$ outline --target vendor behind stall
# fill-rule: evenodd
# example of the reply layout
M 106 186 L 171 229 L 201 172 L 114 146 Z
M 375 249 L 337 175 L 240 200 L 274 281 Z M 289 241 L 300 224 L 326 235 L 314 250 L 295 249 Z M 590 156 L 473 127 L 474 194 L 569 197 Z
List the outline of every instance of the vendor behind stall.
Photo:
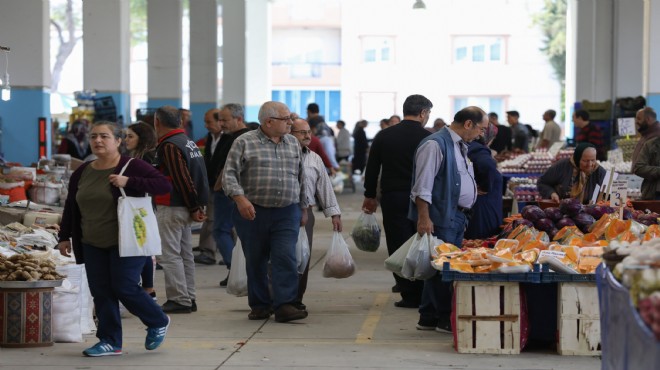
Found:
M 584 142 L 577 145 L 572 158 L 563 159 L 558 161 L 554 164 L 538 179 L 537 184 L 539 192 L 543 199 L 551 199 L 557 202 L 561 199 L 570 198 L 575 198 L 580 200 L 584 204 L 589 202 L 595 189 L 596 185 L 601 185 L 607 171 L 596 162 L 597 149 L 593 144 Z
M 468 147 L 468 159 L 473 162 L 476 186 L 477 184 L 477 199 L 472 208 L 472 214 L 464 235 L 464 239 L 484 239 L 499 233 L 503 219 L 502 174 L 498 171 L 496 162 L 489 147 L 495 138 L 498 132 L 498 126 L 490 123 L 485 132 L 478 138 L 471 142 Z

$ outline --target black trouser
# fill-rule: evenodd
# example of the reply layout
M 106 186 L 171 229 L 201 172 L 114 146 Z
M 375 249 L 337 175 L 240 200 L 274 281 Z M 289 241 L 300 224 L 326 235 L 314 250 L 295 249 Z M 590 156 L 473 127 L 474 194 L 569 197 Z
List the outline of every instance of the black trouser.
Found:
M 391 192 L 383 193 L 381 199 L 381 205 L 383 217 L 383 224 L 386 236 L 387 248 L 390 256 L 411 237 L 416 233 L 416 224 L 408 219 L 408 212 L 410 201 L 410 191 L 395 191 Z M 423 285 L 423 281 L 412 281 L 393 274 L 400 291 L 401 296 L 404 301 L 416 304 L 420 304 Z

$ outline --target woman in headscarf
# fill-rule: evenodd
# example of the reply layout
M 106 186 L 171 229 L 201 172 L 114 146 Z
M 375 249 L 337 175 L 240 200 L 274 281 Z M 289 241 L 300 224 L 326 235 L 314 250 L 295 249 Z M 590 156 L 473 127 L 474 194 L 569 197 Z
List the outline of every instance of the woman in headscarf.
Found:
M 581 203 L 586 204 L 591 200 L 594 191 L 597 185 L 601 186 L 607 171 L 596 162 L 596 147 L 590 143 L 583 142 L 578 144 L 572 157 L 560 160 L 554 164 L 541 176 L 537 182 L 538 189 L 543 199 L 551 199 L 557 202 L 562 199 L 571 198 L 578 199 Z
M 58 154 L 69 154 L 73 158 L 83 160 L 93 153 L 89 144 L 88 133 L 88 123 L 84 120 L 77 120 L 72 123 L 69 131 L 66 136 L 62 140 L 58 150 Z
M 478 138 L 470 143 L 468 147 L 468 158 L 473 164 L 474 168 L 475 180 L 477 187 L 477 199 L 472 208 L 472 215 L 464 235 L 464 239 L 483 239 L 498 234 L 500 230 L 499 228 L 503 221 L 503 183 L 502 176 L 498 169 L 489 146 L 496 137 L 498 129 L 496 125 L 490 123 L 485 132 Z

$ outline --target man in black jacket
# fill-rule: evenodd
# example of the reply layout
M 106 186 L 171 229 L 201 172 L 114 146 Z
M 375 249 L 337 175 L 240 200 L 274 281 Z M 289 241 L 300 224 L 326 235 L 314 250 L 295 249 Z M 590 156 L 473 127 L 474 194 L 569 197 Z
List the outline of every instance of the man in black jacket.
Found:
M 502 125 L 498 122 L 498 116 L 496 112 L 492 112 L 488 114 L 489 119 L 489 123 L 498 126 L 498 131 L 494 141 L 491 143 L 490 148 L 498 153 L 505 151 L 512 151 L 512 132 L 510 127 Z
M 220 161 L 220 151 L 215 149 L 220 148 L 220 143 L 223 139 L 222 129 L 219 114 L 220 110 L 216 108 L 207 111 L 204 117 L 205 127 L 208 131 L 205 141 L 204 154 L 204 159 L 209 185 L 215 184 L 218 174 L 217 168 Z M 207 218 L 204 222 L 201 228 L 199 242 L 200 254 L 194 257 L 194 262 L 213 266 L 216 262 L 215 254 L 216 246 L 212 232 L 214 223 L 213 216 L 213 197 L 210 197 L 207 212 Z
M 379 132 L 372 142 L 365 174 L 365 197 L 362 208 L 365 213 L 372 213 L 376 211 L 379 202 L 376 200 L 378 176 L 382 172 L 380 184 L 383 221 L 388 251 L 391 255 L 412 236 L 416 233 L 416 225 L 408 219 L 414 157 L 415 152 L 419 143 L 431 133 L 423 128 L 428 121 L 432 105 L 431 101 L 421 95 L 411 95 L 405 101 L 403 105 L 404 120 L 397 124 Z M 396 285 L 392 289 L 400 291 L 402 300 L 394 303 L 396 307 L 417 308 L 421 301 L 421 295 L 423 287 L 423 281 L 410 281 L 394 274 Z

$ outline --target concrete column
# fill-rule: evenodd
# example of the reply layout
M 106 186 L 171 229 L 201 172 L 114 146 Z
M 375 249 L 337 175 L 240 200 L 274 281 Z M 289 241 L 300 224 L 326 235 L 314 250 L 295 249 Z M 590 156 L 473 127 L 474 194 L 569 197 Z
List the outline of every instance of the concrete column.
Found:
M 568 59 L 569 52 L 567 52 L 567 65 L 573 62 L 574 66 L 575 85 L 571 86 L 572 91 L 567 90 L 567 96 L 574 95 L 573 101 L 569 101 L 570 107 L 576 101 L 587 100 L 597 102 L 613 99 L 613 40 L 612 36 L 613 28 L 613 1 L 579 0 L 569 0 L 569 11 L 575 12 L 571 17 L 572 25 L 568 23 L 568 27 L 575 26 L 575 32 L 572 40 L 567 40 L 567 48 L 572 47 L 574 52 L 570 54 L 572 60 Z
M 245 105 L 246 121 L 257 121 L 258 109 L 266 101 L 271 100 L 271 74 L 270 31 L 271 27 L 270 14 L 270 4 L 268 0 L 222 0 L 223 22 L 223 103 L 240 103 Z
M 631 97 L 643 95 L 643 57 L 642 59 L 644 45 L 643 41 L 644 19 L 644 0 L 615 0 L 615 21 L 613 34 L 616 40 L 615 47 L 615 62 L 614 66 L 615 90 L 615 95 L 617 98 L 624 97 Z
M 117 110 L 117 116 L 123 116 L 124 122 L 129 123 L 131 115 L 130 110 L 130 7 L 129 0 L 117 0 L 113 1 L 101 0 L 87 0 L 83 2 L 84 88 L 97 90 L 97 97 L 112 96 Z
M 660 21 L 660 0 L 644 0 L 644 51 L 643 56 L 644 64 L 643 68 L 644 72 L 644 89 L 647 94 L 647 105 L 651 106 L 658 112 L 660 112 Z
M 176 107 L 181 107 L 182 87 L 182 0 L 147 0 L 148 50 L 148 107 L 155 108 L 165 105 L 170 105 Z
M 218 46 L 217 28 L 218 24 L 217 4 L 216 0 L 195 0 L 190 2 L 190 109 L 196 122 L 193 126 L 193 135 L 195 140 L 202 138 L 207 133 L 203 123 L 204 114 L 207 110 L 218 107 L 218 70 L 217 66 Z
M 49 51 L 50 45 L 49 0 L 0 0 L 0 45 L 10 47 L 8 71 L 11 88 L 11 99 L 5 102 L 0 100 L 0 116 L 2 120 L 1 141 L 2 146 L 1 150 L 5 160 L 29 165 L 39 159 L 39 142 L 38 121 L 39 117 L 46 117 L 50 123 L 50 74 Z M 0 79 L 4 79 L 6 63 L 4 52 L 0 52 Z M 47 124 L 46 141 L 46 153 L 50 154 L 50 124 Z

